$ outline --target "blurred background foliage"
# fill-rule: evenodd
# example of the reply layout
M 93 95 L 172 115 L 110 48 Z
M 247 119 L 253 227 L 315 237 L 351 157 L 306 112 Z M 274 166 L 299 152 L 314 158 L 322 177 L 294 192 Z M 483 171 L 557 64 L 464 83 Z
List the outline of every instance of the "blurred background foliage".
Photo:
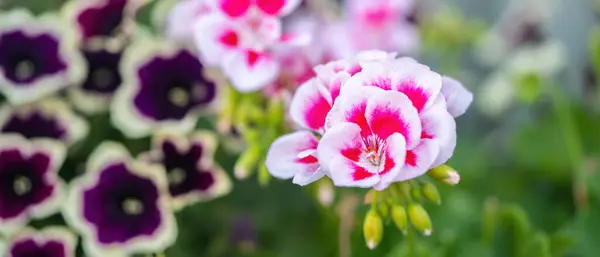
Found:
M 550 37 L 564 44 L 567 58 L 565 68 L 550 79 L 539 81 L 525 80 L 516 90 L 534 90 L 529 101 L 516 101 L 504 114 L 491 117 L 483 115 L 475 103 L 463 118 L 457 119 L 459 140 L 455 154 L 449 164 L 461 173 L 461 184 L 452 188 L 441 186 L 442 206 L 427 205 L 434 224 L 434 234 L 429 237 L 418 236 L 416 250 L 408 246 L 406 238 L 389 223 L 386 227 L 384 241 L 373 251 L 365 246 L 362 230 L 362 218 L 369 207 L 361 205 L 365 190 L 335 189 L 336 202 L 329 208 L 314 200 L 318 184 L 302 188 L 285 181 L 273 181 L 262 188 L 254 179 L 235 181 L 232 193 L 216 200 L 190 207 L 178 213 L 179 235 L 177 243 L 165 252 L 167 257 L 228 257 L 245 256 L 260 257 L 377 256 L 392 257 L 411 256 L 413 250 L 419 256 L 441 256 L 477 257 L 496 256 L 534 257 L 558 256 L 589 257 L 600 256 L 597 240 L 600 236 L 600 121 L 600 94 L 593 70 L 600 71 L 600 36 L 595 2 L 586 0 L 558 1 L 557 12 L 543 25 Z M 461 78 L 464 84 L 476 93 L 487 76 L 499 69 L 498 65 L 488 67 L 477 62 L 473 42 L 495 23 L 510 0 L 453 0 L 448 2 L 453 11 L 422 23 L 424 46 L 422 60 L 433 67 Z M 111 127 L 106 116 L 91 117 L 92 131 L 81 150 L 63 168 L 64 172 L 74 174 L 78 168 L 78 158 L 85 158 L 100 141 L 111 139 L 125 142 L 134 154 L 148 148 L 149 140 L 128 140 Z M 0 6 L 5 10 L 24 6 L 36 13 L 58 9 L 64 0 L 0 0 Z M 216 156 L 218 162 L 231 174 L 236 157 L 221 147 Z M 140 13 L 139 22 L 149 25 L 151 9 L 157 1 L 153 1 Z M 200 126 L 214 128 L 212 118 L 200 122 Z

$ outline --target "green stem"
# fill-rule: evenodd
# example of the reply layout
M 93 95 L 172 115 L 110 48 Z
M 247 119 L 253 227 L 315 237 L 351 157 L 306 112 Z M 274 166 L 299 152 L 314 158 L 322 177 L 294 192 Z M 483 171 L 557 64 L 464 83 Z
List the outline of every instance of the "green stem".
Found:
M 586 180 L 583 168 L 583 162 L 584 156 L 582 144 L 580 140 L 575 122 L 571 114 L 569 103 L 566 100 L 557 86 L 550 84 L 551 92 L 554 102 L 553 106 L 561 127 L 566 146 L 566 151 L 570 158 L 573 171 L 573 193 L 574 201 L 577 211 L 582 211 L 586 209 L 588 204 Z
M 412 230 L 407 233 L 407 240 L 408 240 L 410 256 L 413 257 L 417 257 L 416 244 L 416 236 L 415 238 L 416 231 Z

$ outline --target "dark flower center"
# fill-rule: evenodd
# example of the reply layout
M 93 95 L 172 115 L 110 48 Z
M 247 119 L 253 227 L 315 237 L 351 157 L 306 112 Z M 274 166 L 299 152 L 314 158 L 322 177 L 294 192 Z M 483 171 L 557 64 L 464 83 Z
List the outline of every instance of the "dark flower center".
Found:
M 14 72 L 15 76 L 18 80 L 26 80 L 30 79 L 34 76 L 36 68 L 33 62 L 25 59 L 18 62 L 17 63 L 14 68 Z
M 141 215 L 144 211 L 144 206 L 143 202 L 139 199 L 132 197 L 123 200 L 121 204 L 122 211 L 126 214 L 133 216 Z
M 13 187 L 14 193 L 18 196 L 22 196 L 28 193 L 32 190 L 32 183 L 30 179 L 28 177 L 20 175 L 18 175 L 14 178 L 13 183 Z
M 175 86 L 170 89 L 168 93 L 168 97 L 170 102 L 176 106 L 180 107 L 184 107 L 188 105 L 190 102 L 190 96 L 189 96 L 187 88 L 178 86 Z
M 98 88 L 104 89 L 108 87 L 115 82 L 115 77 L 112 71 L 106 68 L 102 67 L 94 70 L 93 70 L 91 74 L 92 80 Z

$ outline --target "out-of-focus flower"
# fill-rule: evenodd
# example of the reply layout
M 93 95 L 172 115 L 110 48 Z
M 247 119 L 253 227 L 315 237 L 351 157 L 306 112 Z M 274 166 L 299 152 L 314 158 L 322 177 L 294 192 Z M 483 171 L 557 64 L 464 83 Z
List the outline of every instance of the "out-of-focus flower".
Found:
M 536 0 L 526 1 L 512 0 L 502 14 L 500 18 L 488 32 L 482 37 L 478 43 L 476 52 L 483 63 L 489 65 L 494 65 L 500 63 L 511 52 L 516 50 L 520 45 L 531 43 L 538 43 L 546 38 L 543 32 L 545 23 L 551 18 L 555 11 L 557 6 L 557 1 L 553 0 Z
M 198 18 L 195 24 L 195 41 L 203 61 L 208 65 L 220 67 L 227 78 L 231 80 L 233 86 L 241 92 L 249 92 L 264 88 L 277 78 L 280 68 L 271 52 L 276 46 L 288 44 L 293 45 L 307 43 L 307 38 L 301 35 L 282 33 L 282 25 L 279 17 L 287 15 L 297 7 L 300 2 L 299 0 L 279 0 L 275 1 L 253 0 L 214 0 L 216 6 L 215 10 Z
M 55 92 L 69 85 L 80 82 L 84 75 L 85 64 L 78 50 L 75 38 L 69 25 L 59 18 L 52 15 L 47 15 L 36 18 L 26 11 L 16 10 L 5 13 L 0 13 L 0 90 L 12 104 L 20 104 L 33 101 Z
M 561 42 L 553 41 L 547 41 L 539 44 L 524 45 L 507 59 L 504 63 L 483 82 L 478 92 L 478 100 L 477 105 L 484 114 L 491 116 L 497 116 L 501 114 L 510 107 L 517 95 L 522 96 L 523 100 L 528 101 L 534 100 L 541 91 L 541 82 L 554 76 L 563 69 L 566 64 L 566 55 L 564 47 Z M 533 81 L 521 81 L 528 78 Z
M 204 67 L 192 52 L 172 45 L 158 39 L 148 38 L 129 48 L 124 54 L 122 67 L 123 83 L 116 92 L 111 108 L 111 116 L 113 124 L 129 137 L 142 137 L 158 129 L 175 133 L 185 133 L 191 131 L 195 125 L 199 114 L 209 109 L 216 98 L 217 88 L 215 83 L 205 76 Z
M 0 232 L 10 234 L 25 226 L 30 219 L 43 218 L 58 212 L 63 198 L 63 183 L 58 174 L 59 169 L 64 161 L 66 149 L 63 145 L 53 140 L 39 139 L 29 141 L 16 134 L 1 134 L 0 139 L 0 181 L 2 190 L 0 192 Z
M 198 131 L 187 137 L 168 134 L 160 133 L 155 136 L 152 150 L 139 158 L 143 160 L 163 165 L 165 169 L 173 205 L 175 209 L 179 209 L 187 205 L 216 198 L 228 193 L 231 189 L 231 183 L 225 172 L 213 161 L 214 153 L 217 143 L 215 134 L 205 131 Z
M 119 68 L 122 55 L 122 51 L 114 51 L 103 48 L 94 50 L 90 49 L 83 50 L 83 54 L 88 64 L 87 78 L 82 83 L 68 88 L 69 97 L 71 102 L 80 110 L 89 114 L 95 114 L 106 110 L 110 104 L 114 93 L 122 83 L 122 77 Z
M 387 51 L 396 51 L 404 55 L 409 54 L 413 54 L 418 51 L 420 42 L 418 28 L 408 20 L 413 9 L 415 0 L 349 0 L 345 2 L 345 12 L 346 16 L 343 21 L 333 24 L 328 28 L 325 36 L 330 46 L 330 49 L 336 58 L 348 58 L 363 50 L 377 49 Z
M 89 126 L 86 120 L 74 113 L 67 104 L 57 98 L 48 98 L 43 100 L 24 105 L 13 107 L 6 105 L 0 107 L 0 132 L 5 133 L 17 133 L 29 139 L 36 138 L 45 138 L 58 140 L 70 145 L 84 138 L 89 133 Z
M 180 0 L 171 7 L 164 25 L 164 33 L 167 38 L 182 43 L 186 44 L 194 42 L 194 24 L 196 20 L 204 15 L 208 15 L 210 12 L 215 11 L 216 6 L 215 5 L 214 0 Z
M 0 251 L 2 256 L 13 257 L 43 257 L 75 257 L 75 249 L 77 241 L 76 237 L 73 233 L 66 229 L 61 227 L 49 227 L 39 231 L 31 229 L 27 229 L 20 232 L 11 238 L 10 242 L 6 249 L 6 252 Z
M 255 227 L 254 222 L 250 217 L 246 216 L 239 215 L 239 216 L 234 217 L 231 227 L 230 232 L 230 239 L 231 243 L 237 247 L 241 251 L 245 253 L 251 253 L 255 251 L 257 247 L 258 243 L 258 238 Z
M 76 24 L 79 31 L 81 41 L 88 42 L 92 39 L 99 38 L 108 38 L 116 36 L 120 31 L 126 12 L 127 5 L 140 0 L 89 0 L 83 1 L 78 0 L 67 3 L 64 8 L 64 11 L 69 18 Z
M 132 254 L 139 254 L 159 252 L 163 250 L 174 242 L 176 238 L 176 227 L 174 215 L 169 208 L 169 196 L 167 180 L 164 175 L 164 170 L 158 165 L 153 165 L 133 160 L 125 148 L 115 142 L 105 142 L 94 151 L 87 162 L 86 173 L 72 182 L 67 200 L 64 205 L 63 214 L 67 223 L 83 235 L 83 246 L 87 256 L 128 256 Z

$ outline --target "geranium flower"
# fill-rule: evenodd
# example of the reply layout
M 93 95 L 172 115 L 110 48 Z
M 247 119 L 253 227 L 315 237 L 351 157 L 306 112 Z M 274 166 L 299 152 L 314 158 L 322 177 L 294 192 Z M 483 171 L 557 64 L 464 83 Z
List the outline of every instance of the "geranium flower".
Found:
M 35 256 L 42 257 L 75 257 L 75 250 L 77 239 L 75 235 L 67 229 L 60 227 L 49 227 L 39 231 L 31 229 L 27 229 L 12 237 L 5 253 L 1 251 L 0 252 L 4 254 L 1 256 L 14 257 L 30 257 Z
M 169 195 L 164 170 L 159 166 L 133 160 L 125 148 L 117 143 L 105 142 L 94 151 L 87 162 L 86 173 L 72 182 L 68 197 L 63 210 L 63 215 L 68 224 L 83 235 L 83 246 L 87 256 L 128 256 L 132 254 L 140 254 L 158 252 L 163 250 L 174 242 L 176 237 L 176 228 L 175 219 L 169 207 Z
M 50 15 L 35 18 L 29 13 L 22 10 L 17 10 L 6 13 L 0 14 L 0 90 L 12 104 L 20 104 L 33 101 L 57 91 L 67 86 L 81 81 L 86 66 L 78 50 L 74 36 L 71 32 L 69 24 L 65 24 L 60 18 Z
M 152 150 L 139 157 L 143 160 L 163 165 L 165 169 L 172 201 L 174 208 L 179 209 L 187 205 L 216 198 L 228 193 L 231 189 L 231 182 L 227 176 L 218 165 L 213 162 L 213 157 L 217 142 L 215 134 L 205 131 L 195 132 L 191 135 L 187 137 L 161 133 L 158 134 L 154 137 Z
M 63 183 L 58 174 L 59 169 L 64 161 L 66 149 L 63 145 L 53 140 L 38 139 L 29 141 L 16 134 L 1 134 L 0 139 L 0 181 L 1 185 L 0 196 L 0 232 L 10 234 L 23 227 L 31 219 L 44 218 L 53 214 L 59 210 L 63 195 Z
M 86 1 L 71 1 L 64 6 L 64 11 L 69 18 L 76 24 L 79 31 L 81 41 L 86 42 L 95 38 L 107 38 L 112 37 L 119 33 L 126 13 L 126 9 L 128 4 L 137 0 L 88 0 Z
M 56 98 L 48 98 L 40 101 L 15 107 L 8 105 L 0 106 L 0 132 L 5 133 L 17 133 L 29 139 L 38 138 L 55 139 L 70 145 L 84 138 L 89 133 L 89 126 L 86 120 L 74 113 L 66 103 Z
M 111 116 L 113 124 L 129 137 L 139 137 L 147 135 L 157 129 L 178 133 L 185 133 L 192 130 L 200 113 L 209 109 L 216 97 L 216 85 L 203 74 L 204 68 L 193 53 L 185 49 L 176 47 L 161 40 L 147 38 L 129 48 L 124 54 L 122 67 L 123 83 L 117 91 L 111 107 Z
M 164 33 L 166 37 L 177 42 L 180 42 L 185 44 L 194 42 L 194 26 L 190 26 L 190 24 L 194 24 L 197 19 L 214 11 L 216 7 L 213 0 L 181 0 L 176 3 L 170 10 L 166 19 L 164 27 Z
M 87 76 L 83 83 L 68 88 L 69 98 L 74 105 L 80 110 L 89 114 L 95 114 L 106 110 L 110 104 L 114 93 L 122 83 L 121 71 L 119 69 L 122 56 L 122 51 L 113 51 L 105 48 L 95 49 L 96 50 L 88 49 L 83 50 L 83 54 L 88 64 Z
M 241 92 L 255 91 L 264 87 L 275 80 L 279 72 L 280 68 L 270 52 L 275 47 L 282 44 L 296 44 L 305 43 L 306 39 L 299 35 L 283 34 L 280 17 L 287 15 L 298 6 L 300 0 L 279 0 L 275 1 L 257 0 L 213 0 L 217 6 L 216 10 L 204 15 L 197 20 L 195 26 L 195 41 L 203 61 L 208 65 L 220 67 L 227 78 L 231 80 L 233 86 Z
M 420 42 L 418 28 L 408 20 L 414 7 L 414 0 L 349 0 L 345 2 L 345 11 L 346 17 L 341 21 L 330 25 L 326 30 L 326 36 L 329 42 L 330 51 L 338 58 L 348 58 L 364 50 L 377 49 L 388 51 L 397 51 L 403 54 L 413 54 L 418 50 Z

